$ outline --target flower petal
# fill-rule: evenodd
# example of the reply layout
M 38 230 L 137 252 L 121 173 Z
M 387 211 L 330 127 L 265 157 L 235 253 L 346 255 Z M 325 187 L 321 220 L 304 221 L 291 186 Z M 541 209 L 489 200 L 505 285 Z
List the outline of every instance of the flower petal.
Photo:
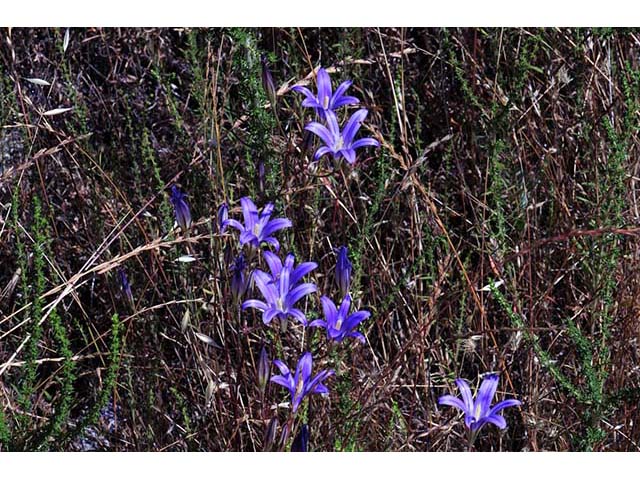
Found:
M 336 324 L 337 320 L 338 314 L 336 307 L 332 300 L 325 296 L 322 296 L 320 299 L 322 305 L 323 311 L 327 325 L 332 327 Z
M 271 272 L 274 281 L 280 273 L 282 267 L 282 263 L 279 257 L 275 254 L 269 251 L 264 251 L 263 256 Z
M 336 90 L 331 99 L 330 109 L 334 110 L 344 105 L 349 104 L 342 102 L 344 98 L 355 98 L 353 97 L 344 97 L 346 90 L 352 85 L 352 81 L 348 80 L 341 83 Z M 339 102 L 343 103 L 338 104 Z
M 355 150 L 351 148 L 347 149 L 341 149 L 340 152 L 347 162 L 351 165 L 355 164 L 356 161 L 356 157 Z
M 314 262 L 305 262 L 298 265 L 292 272 L 290 278 L 290 285 L 294 286 L 306 275 L 318 267 L 318 264 Z
M 245 232 L 245 228 L 241 223 L 234 219 L 228 219 L 224 221 L 222 226 L 221 233 L 224 233 L 224 228 L 225 230 L 227 226 L 230 226 L 236 229 L 241 233 Z
M 307 101 L 312 102 L 319 106 L 317 103 L 317 98 L 311 91 L 311 90 L 304 86 L 299 85 L 295 85 L 290 89 L 292 90 L 302 94 L 305 95 Z
M 344 298 L 340 306 L 338 313 L 338 318 L 342 318 L 343 322 L 347 319 L 351 304 L 351 298 L 350 294 L 347 294 Z
M 297 320 L 304 326 L 307 326 L 307 320 L 305 315 L 301 310 L 294 308 L 289 308 L 286 313 L 292 316 Z
M 331 147 L 335 144 L 336 140 L 335 136 L 331 132 L 327 127 L 317 122 L 311 122 L 305 126 L 305 130 L 310 131 L 322 139 L 322 140 L 327 146 Z
M 352 332 L 348 334 L 347 333 L 347 337 L 352 337 L 357 339 L 360 343 L 364 344 L 366 343 L 366 339 L 362 333 L 358 332 Z
M 321 327 L 326 328 L 327 326 L 327 322 L 321 319 L 317 319 L 315 320 L 314 320 L 307 325 L 310 327 Z
M 500 415 L 494 414 L 495 415 L 490 415 L 484 418 L 486 424 L 487 423 L 492 423 L 498 427 L 498 428 L 503 429 L 507 428 L 507 424 L 505 419 L 504 417 Z
M 380 145 L 378 141 L 376 139 L 372 138 L 362 138 L 352 143 L 351 148 L 355 150 L 355 149 L 363 147 L 371 146 L 374 147 L 379 147 Z
M 258 240 L 257 238 L 250 229 L 245 229 L 240 235 L 239 240 L 241 245 L 244 245 L 248 243 L 253 245 L 256 246 L 260 246 L 256 244 L 258 244 Z
M 243 301 L 242 308 L 243 310 L 247 308 L 254 308 L 264 312 L 265 311 L 269 308 L 267 304 L 259 300 L 255 299 L 251 299 L 244 302 Z
M 323 370 L 313 377 L 313 378 L 308 384 L 307 391 L 311 393 L 329 393 L 328 388 L 321 383 L 330 376 L 334 374 L 334 370 Z
M 328 126 L 328 128 L 332 135 L 334 139 L 334 144 L 337 142 L 341 135 L 340 133 L 340 129 L 337 118 L 335 114 L 332 110 L 325 110 L 325 116 Z
M 314 155 L 314 160 L 317 160 L 323 156 L 329 153 L 333 153 L 333 151 L 330 147 L 324 146 L 318 148 Z
M 274 285 L 273 285 L 271 276 L 260 270 L 254 272 L 253 277 L 256 285 L 269 305 L 273 305 L 277 304 L 278 296 L 277 291 Z
M 331 81 L 327 71 L 323 68 L 320 68 L 317 73 L 317 83 L 318 95 L 317 99 L 323 109 L 329 108 L 329 103 L 332 96 L 332 90 Z
M 274 317 L 281 313 L 280 311 L 279 311 L 275 308 L 269 308 L 269 309 L 263 312 L 263 317 L 262 319 L 264 324 L 267 325 L 272 321 Z
M 296 389 L 292 386 L 292 382 L 290 379 L 290 374 L 288 377 L 279 375 L 276 375 L 271 377 L 270 381 L 280 385 L 286 388 L 290 391 L 292 395 L 295 390 Z
M 490 409 L 488 416 L 494 415 L 506 408 L 515 406 L 519 406 L 523 403 L 521 401 L 514 399 L 507 399 L 499 402 Z
M 474 415 L 477 420 L 488 415 L 490 410 L 490 406 L 496 391 L 499 381 L 499 375 L 492 373 L 485 376 L 477 392 Z
M 290 376 L 290 370 L 286 364 L 280 360 L 278 359 L 277 359 L 272 362 L 278 367 L 282 375 L 286 376 Z
M 464 412 L 466 411 L 465 404 L 461 399 L 452 395 L 443 395 L 438 400 L 438 404 L 441 405 L 451 406 L 459 409 Z
M 274 237 L 270 236 L 270 237 L 263 238 L 262 241 L 273 246 L 274 247 L 276 252 L 278 252 L 280 248 L 280 245 L 278 240 Z
M 278 218 L 268 222 L 262 231 L 262 237 L 270 236 L 275 232 L 282 229 L 292 227 L 292 223 L 289 219 L 283 218 Z
M 353 330 L 362 322 L 371 316 L 371 312 L 364 310 L 363 311 L 359 311 L 352 314 L 352 315 L 348 316 L 344 323 L 344 330 L 349 331 Z
M 361 101 L 357 98 L 352 96 L 343 96 L 340 98 L 335 100 L 333 106 L 334 109 L 336 109 L 346 105 L 358 104 Z
M 258 211 L 256 206 L 253 202 L 249 197 L 243 197 L 240 201 L 241 203 L 245 225 L 245 230 L 252 230 L 254 225 L 258 220 Z
M 357 111 L 350 117 L 345 126 L 342 133 L 342 136 L 346 145 L 350 145 L 353 141 L 354 138 L 362 123 L 368 114 L 368 110 L 363 108 Z
M 297 366 L 296 373 L 296 384 L 298 380 L 298 375 L 301 374 L 305 384 L 307 383 L 311 375 L 312 369 L 312 357 L 311 353 L 307 352 L 300 358 Z
M 463 399 L 465 407 L 465 412 L 470 413 L 468 414 L 473 414 L 474 407 L 473 397 L 469 385 L 466 380 L 461 378 L 457 378 L 455 382 L 459 389 Z
M 292 307 L 302 298 L 317 291 L 316 285 L 309 283 L 306 283 L 299 285 L 293 289 L 287 294 L 285 299 L 285 303 L 288 308 Z

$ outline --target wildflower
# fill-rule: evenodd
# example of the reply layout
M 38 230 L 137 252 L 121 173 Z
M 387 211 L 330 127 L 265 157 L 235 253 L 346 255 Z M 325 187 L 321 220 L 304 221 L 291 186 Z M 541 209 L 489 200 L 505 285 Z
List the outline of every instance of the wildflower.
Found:
M 480 386 L 474 401 L 469 385 L 466 380 L 459 378 L 455 382 L 459 389 L 462 396 L 462 400 L 451 395 L 446 395 L 439 398 L 438 404 L 452 406 L 461 410 L 465 416 L 465 426 L 475 435 L 486 423 L 492 423 L 501 429 L 505 429 L 507 426 L 505 418 L 497 413 L 508 407 L 517 406 L 521 405 L 521 401 L 514 399 L 504 400 L 491 407 L 491 403 L 495 394 L 499 380 L 499 374 L 491 373 L 485 376 Z
M 176 221 L 181 228 L 184 234 L 190 228 L 192 221 L 190 210 L 185 198 L 185 194 L 181 192 L 179 188 L 172 184 L 170 200 L 173 206 Z
M 349 164 L 353 165 L 356 160 L 356 155 L 355 150 L 362 147 L 369 146 L 379 147 L 379 142 L 372 138 L 364 138 L 354 141 L 355 136 L 368 113 L 368 109 L 360 109 L 351 116 L 341 132 L 335 114 L 331 111 L 326 112 L 327 127 L 317 122 L 311 122 L 305 128 L 321 138 L 325 145 L 318 148 L 314 156 L 316 160 L 328 153 L 332 154 L 334 159 L 338 159 L 343 156 Z
M 348 80 L 341 83 L 333 94 L 332 87 L 328 72 L 324 68 L 320 68 L 317 73 L 317 86 L 318 92 L 316 96 L 307 88 L 303 86 L 295 86 L 291 89 L 306 96 L 301 105 L 307 107 L 314 108 L 318 114 L 323 118 L 328 111 L 332 111 L 342 106 L 359 103 L 358 99 L 354 97 L 344 95 L 347 89 L 351 86 L 352 82 Z
M 225 233 L 229 218 L 228 217 L 228 206 L 226 203 L 222 203 L 218 209 L 218 229 L 220 234 Z
M 303 277 L 319 266 L 314 262 L 304 262 L 293 268 L 295 257 L 289 253 L 285 259 L 285 266 L 290 265 L 291 267 L 289 278 L 290 288 L 297 286 L 297 285 Z M 263 257 L 270 269 L 272 278 L 274 282 L 278 281 L 283 268 L 282 262 L 278 256 L 269 251 L 265 251 Z
M 264 345 L 261 350 L 258 366 L 258 382 L 260 389 L 264 391 L 265 387 L 268 382 L 270 373 L 270 362 Z
M 244 197 L 240 200 L 244 218 L 244 226 L 239 221 L 232 219 L 228 219 L 223 222 L 224 226 L 230 226 L 236 229 L 240 232 L 240 245 L 248 244 L 256 248 L 263 242 L 273 245 L 278 252 L 280 246 L 278 240 L 271 235 L 279 230 L 293 226 L 291 221 L 285 218 L 281 218 L 270 220 L 274 207 L 273 203 L 269 203 L 265 205 L 260 214 L 252 200 L 248 197 Z
M 132 304 L 134 304 L 134 300 L 130 284 L 123 268 L 119 268 L 118 273 L 122 289 L 128 301 Z
M 343 296 L 348 295 L 351 279 L 352 265 L 348 258 L 348 251 L 347 247 L 343 246 L 338 249 L 338 255 L 335 274 L 336 283 L 340 289 Z
M 300 431 L 296 436 L 292 444 L 291 449 L 292 452 L 308 452 L 309 434 L 309 428 L 307 424 L 302 424 Z
M 317 291 L 316 285 L 310 283 L 296 284 L 305 273 L 304 263 L 294 270 L 294 256 L 289 253 L 276 279 L 271 275 L 259 270 L 255 271 L 253 277 L 256 285 L 264 297 L 264 301 L 254 299 L 245 301 L 242 305 L 242 309 L 255 308 L 263 312 L 263 322 L 268 325 L 276 315 L 283 321 L 289 316 L 294 317 L 304 325 L 308 324 L 306 318 L 302 311 L 293 306 L 305 296 Z M 274 262 L 271 267 L 273 272 L 279 266 Z
M 312 357 L 311 353 L 307 352 L 299 359 L 294 376 L 287 367 L 281 360 L 274 360 L 274 364 L 279 368 L 281 375 L 272 376 L 271 381 L 287 388 L 292 396 L 292 406 L 293 412 L 296 412 L 304 397 L 312 393 L 325 394 L 329 393 L 328 388 L 321 383 L 330 376 L 334 374 L 334 370 L 323 370 L 312 378 Z
M 240 300 L 247 290 L 251 275 L 245 275 L 246 263 L 244 255 L 240 254 L 235 260 L 235 261 L 231 268 L 233 273 L 231 281 L 231 292 L 236 302 Z
M 263 87 L 270 101 L 272 107 L 275 107 L 276 103 L 277 95 L 275 86 L 268 63 L 266 58 L 263 54 L 261 57 L 261 63 L 262 67 L 261 78 Z
M 309 325 L 311 327 L 324 327 L 327 332 L 327 337 L 333 341 L 340 342 L 348 337 L 353 337 L 358 339 L 362 343 L 366 342 L 364 336 L 355 330 L 360 323 L 370 317 L 370 312 L 365 310 L 359 311 L 349 315 L 351 303 L 351 298 L 348 293 L 344 298 L 338 310 L 332 300 L 325 296 L 321 296 L 321 301 L 325 318 L 312 321 Z

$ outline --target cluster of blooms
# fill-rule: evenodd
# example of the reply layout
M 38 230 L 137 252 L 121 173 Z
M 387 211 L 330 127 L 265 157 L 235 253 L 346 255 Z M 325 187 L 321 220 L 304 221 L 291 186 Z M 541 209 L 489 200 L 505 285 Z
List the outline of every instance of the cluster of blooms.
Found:
M 304 262 L 296 265 L 294 254 L 288 253 L 283 262 L 279 256 L 268 250 L 262 251 L 262 257 L 270 272 L 255 269 L 250 275 L 244 274 L 247 267 L 244 255 L 240 253 L 232 268 L 233 272 L 231 287 L 234 296 L 238 301 L 247 289 L 251 277 L 263 299 L 247 299 L 242 304 L 242 309 L 252 308 L 261 312 L 263 323 L 268 326 L 275 318 L 284 326 L 289 318 L 299 321 L 303 326 L 322 327 L 326 329 L 328 340 L 341 342 L 348 337 L 355 337 L 364 343 L 364 336 L 355 330 L 359 324 L 370 316 L 369 311 L 360 311 L 350 314 L 351 298 L 348 292 L 352 268 L 346 247 L 341 247 L 338 251 L 336 270 L 336 282 L 345 295 L 339 310 L 327 295 L 320 298 L 325 317 L 308 322 L 305 313 L 296 306 L 300 300 L 317 291 L 316 284 L 302 282 L 303 278 L 319 266 L 314 262 Z M 245 197 L 240 200 L 245 224 L 229 218 L 228 205 L 223 205 L 218 211 L 220 231 L 224 232 L 230 226 L 240 233 L 239 239 L 241 246 L 248 245 L 250 249 L 257 250 L 265 243 L 271 245 L 279 252 L 280 244 L 271 234 L 292 225 L 287 218 L 270 219 L 275 206 L 269 202 L 260 212 L 250 197 Z M 296 412 L 303 399 L 311 393 L 328 393 L 328 389 L 322 382 L 333 374 L 333 370 L 324 370 L 312 376 L 312 354 L 306 351 L 298 361 L 294 374 L 282 360 L 273 361 L 282 374 L 271 377 L 271 381 L 287 388 L 291 395 L 292 411 Z
M 356 161 L 356 149 L 367 146 L 379 147 L 379 143 L 376 139 L 368 138 L 355 139 L 357 133 L 368 114 L 368 110 L 364 108 L 357 110 L 346 122 L 342 129 L 339 124 L 335 110 L 343 106 L 358 104 L 359 100 L 355 97 L 344 95 L 353 82 L 349 81 L 342 82 L 334 93 L 328 73 L 324 68 L 320 68 L 317 73 L 317 94 L 312 93 L 307 87 L 296 85 L 291 89 L 306 96 L 302 103 L 303 106 L 314 109 L 320 119 L 326 122 L 326 125 L 318 122 L 311 122 L 304 128 L 320 138 L 325 143 L 315 151 L 314 159 L 317 160 L 327 154 L 332 154 L 334 160 L 344 159 L 352 166 Z
M 301 300 L 318 291 L 314 283 L 303 282 L 303 278 L 319 266 L 311 261 L 296 265 L 294 255 L 290 253 L 282 259 L 270 250 L 262 250 L 262 257 L 270 272 L 257 269 L 251 271 L 250 264 L 264 245 L 271 245 L 276 252 L 280 252 L 280 244 L 273 234 L 281 230 L 292 227 L 292 222 L 286 218 L 272 219 L 275 204 L 267 203 L 260 212 L 249 196 L 240 200 L 244 223 L 229 217 L 228 205 L 223 204 L 218 211 L 218 222 L 220 234 L 230 226 L 239 232 L 240 247 L 248 246 L 247 256 L 240 252 L 231 266 L 232 275 L 230 288 L 235 302 L 240 303 L 253 281 L 263 298 L 246 300 L 241 303 L 242 310 L 252 308 L 261 312 L 263 324 L 269 325 L 276 319 L 285 330 L 289 318 L 296 320 L 304 326 L 324 328 L 328 341 L 339 343 L 350 337 L 365 343 L 365 337 L 356 328 L 371 315 L 369 311 L 363 310 L 350 313 L 352 300 L 349 292 L 353 267 L 348 257 L 348 249 L 343 246 L 338 249 L 334 278 L 343 298 L 339 307 L 326 295 L 320 297 L 324 317 L 308 321 L 305 313 L 296 306 Z M 293 90 L 303 94 L 305 98 L 301 105 L 314 109 L 320 119 L 326 121 L 326 126 L 318 122 L 311 122 L 304 128 L 319 137 L 326 144 L 315 151 L 315 160 L 331 152 L 335 161 L 343 157 L 352 166 L 356 160 L 356 149 L 365 146 L 379 146 L 378 141 L 372 138 L 354 139 L 368 112 L 365 108 L 356 111 L 341 130 L 334 110 L 340 107 L 360 103 L 357 98 L 345 95 L 352 82 L 346 80 L 333 93 L 329 74 L 321 67 L 317 73 L 317 96 L 304 86 L 294 86 Z M 491 423 L 504 430 L 507 421 L 499 414 L 504 408 L 522 405 L 518 399 L 508 399 L 491 406 L 500 377 L 494 373 L 487 373 L 474 398 L 467 381 L 460 378 L 456 380 L 462 399 L 447 394 L 439 398 L 439 404 L 452 406 L 464 412 L 464 421 L 472 443 L 482 426 Z M 328 394 L 330 389 L 323 383 L 335 372 L 331 369 L 326 369 L 312 375 L 313 360 L 311 352 L 303 352 L 293 372 L 280 358 L 272 361 L 281 373 L 269 378 L 271 367 L 266 350 L 263 346 L 258 365 L 257 379 L 262 392 L 269 381 L 287 388 L 291 396 L 291 406 L 294 416 L 305 398 L 312 393 Z M 190 210 L 183 193 L 174 184 L 171 189 L 170 200 L 174 208 L 175 218 L 183 233 L 187 233 L 192 223 Z M 302 425 L 291 447 L 295 451 L 307 451 L 309 436 L 308 425 Z M 133 304 L 133 297 L 125 272 L 121 269 L 119 273 L 125 295 Z M 277 419 L 269 424 L 267 438 L 273 437 L 277 428 Z M 288 434 L 289 424 L 282 429 Z

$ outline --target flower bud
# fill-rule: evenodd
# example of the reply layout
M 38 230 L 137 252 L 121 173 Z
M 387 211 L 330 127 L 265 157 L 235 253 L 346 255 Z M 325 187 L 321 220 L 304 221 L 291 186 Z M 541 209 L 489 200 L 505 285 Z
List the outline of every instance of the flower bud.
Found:
M 264 437 L 264 451 L 271 451 L 275 444 L 276 440 L 279 423 L 277 417 L 273 417 L 269 422 L 266 429 Z
M 123 268 L 119 268 L 118 273 L 121 285 L 122 290 L 128 302 L 132 305 L 135 303 L 129 282 L 125 272 Z
M 270 101 L 272 107 L 275 108 L 277 97 L 275 85 L 270 71 L 266 57 L 263 55 L 261 56 L 262 72 L 262 84 L 265 91 Z
M 192 219 L 189 207 L 185 199 L 184 193 L 180 191 L 180 189 L 173 184 L 171 190 L 170 200 L 174 208 L 175 219 L 179 226 L 181 227 L 182 233 L 186 233 L 192 224 Z
M 258 383 L 261 390 L 264 391 L 268 382 L 269 382 L 271 362 L 269 360 L 266 349 L 263 345 L 261 352 L 258 365 Z
M 345 296 L 349 293 L 349 289 L 351 280 L 352 265 L 348 258 L 348 251 L 347 247 L 343 246 L 338 249 L 338 255 L 335 273 L 336 282 L 341 291 L 342 295 Z
M 307 424 L 303 424 L 299 432 L 296 436 L 292 444 L 291 449 L 292 452 L 308 452 L 309 434 L 309 428 Z
M 229 219 L 228 214 L 228 207 L 226 203 L 222 203 L 218 210 L 218 230 L 221 235 L 226 232 L 227 224 Z
M 231 292 L 236 303 L 240 302 L 246 291 L 248 286 L 250 275 L 245 275 L 246 262 L 243 254 L 240 254 L 236 259 L 231 269 L 233 273 L 231 280 Z

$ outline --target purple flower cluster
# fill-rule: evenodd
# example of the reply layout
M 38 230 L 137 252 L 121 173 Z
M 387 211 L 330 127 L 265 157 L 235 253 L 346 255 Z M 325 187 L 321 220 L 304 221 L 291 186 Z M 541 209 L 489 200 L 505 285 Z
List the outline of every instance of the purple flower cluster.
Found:
M 352 81 L 345 81 L 333 92 L 330 78 L 328 73 L 324 68 L 320 68 L 317 73 L 317 94 L 313 94 L 308 88 L 301 86 L 295 86 L 291 89 L 306 96 L 301 105 L 314 109 L 320 119 L 325 121 L 327 125 L 317 122 L 311 122 L 304 128 L 317 136 L 323 141 L 324 145 L 318 148 L 314 155 L 314 159 L 317 160 L 327 154 L 331 154 L 335 160 L 343 158 L 352 166 L 356 161 L 356 149 L 368 146 L 379 147 L 380 143 L 376 139 L 370 138 L 355 139 L 356 135 L 368 113 L 367 109 L 359 109 L 347 120 L 343 128 L 340 127 L 336 113 L 336 109 L 348 105 L 358 104 L 359 100 L 354 97 L 345 95 L 346 91 L 351 85 Z
M 288 218 L 271 219 L 275 206 L 269 202 L 260 212 L 250 197 L 244 197 L 240 201 L 245 224 L 229 217 L 229 207 L 225 204 L 218 209 L 218 225 L 220 233 L 224 233 L 229 225 L 240 232 L 239 241 L 241 248 L 248 244 L 250 253 L 249 262 L 241 252 L 233 263 L 230 289 L 236 301 L 240 301 L 248 289 L 251 279 L 262 298 L 249 298 L 242 303 L 242 309 L 255 309 L 261 312 L 263 324 L 268 325 L 276 318 L 284 328 L 289 317 L 295 319 L 305 328 L 308 324 L 307 316 L 299 306 L 300 301 L 317 291 L 317 285 L 302 280 L 318 267 L 318 263 L 309 261 L 296 264 L 294 255 L 290 252 L 283 259 L 279 256 L 280 242 L 273 236 L 277 231 L 293 226 Z M 364 343 L 365 337 L 356 330 L 359 324 L 371 316 L 369 311 L 350 312 L 352 300 L 349 291 L 353 266 L 348 258 L 347 247 L 340 247 L 335 271 L 336 283 L 344 296 L 339 308 L 326 295 L 320 298 L 325 318 L 313 320 L 310 326 L 325 328 L 328 340 L 338 343 L 349 337 L 353 337 Z M 288 389 L 291 396 L 291 407 L 294 415 L 306 397 L 312 394 L 326 394 L 330 391 L 323 382 L 335 373 L 332 369 L 325 369 L 312 376 L 313 358 L 311 352 L 306 352 L 299 358 L 294 374 L 283 360 L 278 359 L 273 362 L 281 372 L 271 377 L 271 381 Z M 260 356 L 257 378 L 263 392 L 268 374 L 266 350 L 262 349 Z M 250 274 L 246 273 L 252 261 L 264 262 L 269 271 L 255 267 Z M 252 255 L 265 244 L 275 246 L 275 252 L 264 250 L 257 256 Z

